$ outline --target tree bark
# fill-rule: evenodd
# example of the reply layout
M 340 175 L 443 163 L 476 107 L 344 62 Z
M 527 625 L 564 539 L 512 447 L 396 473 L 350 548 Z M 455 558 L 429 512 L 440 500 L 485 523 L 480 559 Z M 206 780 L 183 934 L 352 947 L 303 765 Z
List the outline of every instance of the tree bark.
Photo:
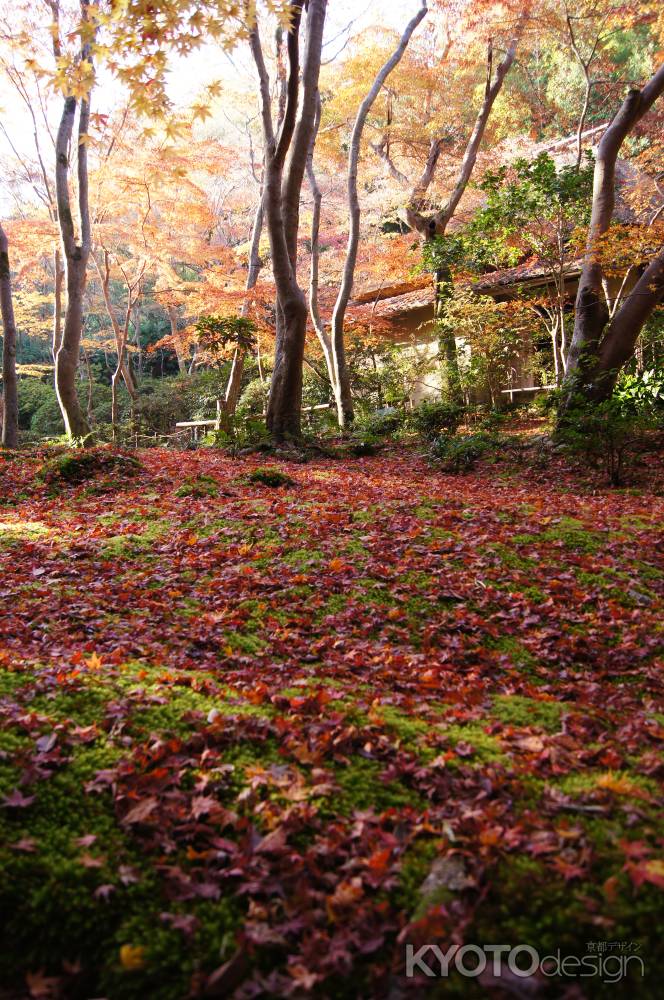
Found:
M 65 97 L 62 115 L 56 138 L 56 166 L 55 170 L 58 217 L 65 267 L 67 299 L 62 337 L 55 358 L 55 387 L 69 441 L 83 440 L 89 436 L 90 428 L 81 408 L 76 390 L 76 381 L 83 324 L 83 300 L 87 276 L 87 266 L 91 245 L 91 232 L 89 207 L 87 146 L 90 110 L 89 95 L 80 101 L 78 128 L 77 157 L 78 201 L 80 224 L 80 243 L 76 239 L 69 192 L 69 150 L 77 107 L 77 98 Z M 90 43 L 82 44 L 81 60 L 91 62 Z M 88 19 L 89 0 L 80 0 L 82 22 Z
M 62 295 L 65 273 L 60 246 L 57 246 L 54 250 L 53 260 L 54 272 L 54 298 L 53 321 L 52 344 L 52 354 L 54 362 L 61 344 L 62 336 Z
M 313 157 L 316 137 L 320 120 L 320 102 L 318 102 L 315 127 L 307 159 L 307 175 L 313 199 L 313 209 L 310 236 L 311 254 L 309 290 L 309 311 L 312 323 L 323 353 L 328 377 L 333 394 L 336 400 L 336 376 L 333 362 L 331 340 L 320 313 L 318 293 L 319 288 L 320 241 L 319 237 L 322 193 L 318 184 L 313 163 Z
M 378 72 L 370 89 L 359 108 L 351 136 L 348 159 L 347 192 L 349 215 L 349 236 L 341 283 L 332 316 L 332 358 L 335 374 L 334 388 L 339 424 L 342 428 L 354 418 L 349 375 L 345 358 L 344 329 L 345 314 L 352 291 L 359 243 L 361 213 L 357 185 L 357 178 L 361 138 L 368 114 L 387 78 L 400 61 L 416 28 L 428 12 L 425 0 L 421 0 L 421 7 L 408 24 L 395 50 Z
M 0 224 L 0 309 L 3 327 L 3 356 L 2 360 L 3 386 L 3 411 L 2 444 L 4 448 L 13 449 L 18 446 L 18 406 L 16 364 L 16 342 L 17 338 L 13 307 L 7 235 Z
M 567 390 L 561 408 L 562 417 L 578 392 L 589 400 L 599 401 L 611 395 L 620 368 L 631 356 L 638 336 L 645 322 L 661 299 L 663 290 L 663 251 L 658 253 L 622 304 L 611 316 L 603 289 L 603 269 L 600 254 L 601 240 L 611 226 L 615 201 L 615 173 L 618 154 L 625 139 L 664 91 L 664 63 L 641 90 L 631 89 L 618 112 L 600 140 L 595 165 L 592 208 L 582 272 L 576 299 L 574 332 L 568 355 L 567 373 L 564 385 Z
M 103 272 L 96 257 L 93 258 L 100 279 L 105 306 L 113 331 L 116 344 L 117 362 L 117 375 L 121 374 L 130 397 L 135 402 L 138 398 L 138 391 L 127 358 L 127 346 L 131 313 L 135 302 L 134 292 L 142 277 L 141 271 L 134 283 L 127 282 L 127 302 L 123 327 L 118 320 L 110 296 L 110 261 L 108 251 L 104 250 L 104 268 Z
M 171 329 L 171 334 L 176 355 L 180 374 L 187 375 L 187 368 L 185 355 L 182 340 L 179 334 L 177 324 L 178 320 L 177 307 L 170 304 L 167 308 Z
M 446 204 L 437 212 L 430 216 L 424 216 L 418 210 L 417 200 L 421 198 L 431 182 L 439 157 L 441 146 L 435 139 L 430 148 L 429 155 L 423 174 L 411 193 L 411 202 L 406 207 L 407 222 L 426 240 L 432 240 L 438 236 L 443 236 L 470 181 L 492 109 L 516 56 L 517 47 L 529 15 L 525 9 L 519 17 L 511 43 L 493 78 L 493 46 L 489 41 L 487 56 L 487 68 L 484 99 L 466 147 L 455 186 Z M 460 403 L 462 398 L 456 342 L 452 333 L 446 333 L 443 339 L 450 394 L 453 401 Z M 434 279 L 435 301 L 435 314 L 441 316 L 444 304 L 443 283 L 438 273 Z
M 287 36 L 288 72 L 285 109 L 281 126 L 275 137 L 271 111 L 269 79 L 264 61 L 257 25 L 253 25 L 250 35 L 251 49 L 258 72 L 265 155 L 263 208 L 270 242 L 273 271 L 277 294 L 277 322 L 274 363 L 267 414 L 267 426 L 275 441 L 301 437 L 302 371 L 306 330 L 307 304 L 296 277 L 296 256 L 300 195 L 315 119 L 324 26 L 327 0 L 308 0 L 306 42 L 302 71 L 302 98 L 299 121 L 297 120 L 300 86 L 299 36 L 304 0 L 296 0 L 291 6 L 292 16 Z

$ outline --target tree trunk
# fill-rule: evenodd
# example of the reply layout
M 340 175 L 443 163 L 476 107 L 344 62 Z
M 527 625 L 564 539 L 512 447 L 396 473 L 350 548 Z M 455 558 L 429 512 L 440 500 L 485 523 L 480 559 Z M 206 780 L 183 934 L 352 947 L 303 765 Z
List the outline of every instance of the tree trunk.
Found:
M 275 441 L 301 437 L 302 368 L 303 364 L 307 311 L 306 301 L 296 278 L 296 255 L 301 189 L 315 121 L 322 47 L 327 0 L 308 0 L 306 41 L 302 72 L 302 98 L 299 120 L 297 116 L 300 86 L 299 38 L 304 0 L 296 0 L 291 5 L 292 15 L 287 37 L 288 67 L 285 110 L 281 127 L 276 136 L 272 119 L 269 76 L 266 69 L 257 26 L 253 25 L 250 34 L 251 49 L 258 72 L 265 155 L 263 208 L 270 242 L 273 272 L 277 294 L 275 360 L 267 412 L 267 426 Z
M 69 441 L 84 440 L 90 435 L 90 428 L 80 406 L 76 390 L 76 381 L 83 324 L 83 297 L 86 285 L 87 266 L 91 245 L 91 232 L 89 206 L 87 146 L 90 112 L 89 96 L 81 99 L 78 126 L 77 159 L 78 202 L 80 222 L 80 244 L 76 239 L 69 192 L 69 152 L 77 106 L 77 97 L 65 97 L 62 115 L 56 138 L 56 188 L 57 210 L 65 267 L 67 301 L 62 337 L 55 359 L 55 387 Z M 81 61 L 91 63 L 91 43 L 87 40 L 82 43 Z M 88 20 L 89 0 L 80 0 L 82 23 Z
M 461 406 L 464 402 L 456 343 L 454 331 L 443 324 L 440 339 L 445 363 L 447 388 L 450 401 Z M 445 301 L 450 297 L 452 290 L 452 275 L 449 268 L 437 270 L 435 276 L 435 316 L 439 321 L 443 319 L 445 307 Z
M 177 359 L 179 371 L 181 375 L 187 375 L 187 368 L 185 356 L 181 338 L 178 331 L 177 322 L 178 318 L 177 313 L 177 308 L 174 306 L 168 306 L 167 308 L 171 329 L 171 333 L 173 344 Z
M 620 109 L 600 140 L 595 166 L 592 209 L 583 267 L 576 299 L 574 332 L 568 355 L 565 392 L 559 417 L 563 417 L 578 394 L 590 401 L 601 401 L 611 396 L 620 367 L 632 356 L 639 333 L 664 294 L 664 250 L 654 258 L 621 305 L 611 316 L 603 289 L 603 270 L 600 253 L 601 239 L 610 228 L 615 202 L 615 173 L 618 154 L 625 139 L 664 91 L 664 63 L 641 90 L 630 90 Z
M 400 61 L 415 30 L 427 13 L 426 0 L 421 0 L 421 7 L 408 24 L 395 50 L 378 72 L 368 93 L 360 105 L 351 136 L 348 158 L 347 193 L 349 216 L 349 233 L 346 257 L 340 286 L 332 317 L 332 357 L 335 374 L 335 394 L 339 424 L 342 428 L 354 418 L 349 375 L 345 358 L 344 329 L 345 314 L 352 290 L 359 244 L 361 212 L 357 187 L 357 177 L 361 138 L 368 114 L 387 78 Z
M 13 450 L 18 444 L 18 408 L 16 362 L 16 329 L 14 316 L 8 248 L 8 239 L 2 226 L 0 224 L 0 309 L 3 327 L 3 411 L 2 446 Z
M 58 245 L 54 251 L 53 259 L 54 271 L 54 298 L 53 321 L 52 346 L 52 354 L 54 362 L 61 343 L 62 335 L 62 295 L 65 273 L 62 257 L 61 249 Z
M 91 366 L 88 352 L 84 346 L 83 351 L 83 355 L 88 381 L 86 417 L 89 423 L 92 427 L 93 401 L 93 383 Z
M 455 186 L 446 204 L 437 212 L 427 218 L 419 213 L 417 202 L 431 183 L 439 157 L 440 145 L 432 143 L 423 175 L 413 189 L 410 202 L 406 207 L 407 222 L 426 240 L 432 240 L 445 235 L 446 229 L 455 212 L 471 178 L 485 131 L 494 105 L 515 58 L 518 43 L 528 18 L 528 13 L 524 10 L 519 17 L 511 43 L 493 78 L 493 49 L 490 41 L 487 54 L 487 69 L 484 98 L 472 132 L 468 140 Z M 459 373 L 458 357 L 454 335 L 445 335 L 442 339 L 448 374 L 448 380 L 451 398 L 458 403 L 463 402 Z M 445 294 L 439 272 L 434 279 L 435 302 L 434 308 L 436 316 L 442 316 Z
M 300 438 L 301 434 L 302 372 L 306 332 L 307 309 L 304 297 L 300 292 L 300 297 L 294 296 L 285 306 L 279 308 L 274 364 L 269 394 L 267 416 L 267 425 L 275 441 Z
M 311 253 L 309 291 L 309 314 L 323 354 L 330 386 L 336 402 L 337 397 L 336 374 L 332 353 L 331 339 L 320 313 L 319 302 L 320 232 L 320 224 L 322 193 L 318 184 L 313 161 L 314 149 L 319 127 L 321 110 L 320 99 L 317 103 L 315 126 L 307 159 L 306 171 L 313 200 L 313 208 L 310 235 Z
M 487 57 L 487 72 L 484 99 L 466 147 L 455 186 L 446 205 L 430 217 L 425 217 L 418 213 L 416 205 L 408 205 L 406 211 L 409 224 L 427 239 L 443 235 L 466 189 L 474 168 L 479 150 L 495 101 L 501 90 L 506 77 L 514 61 L 519 40 L 529 16 L 525 9 L 520 16 L 516 26 L 514 36 L 503 60 L 500 64 L 493 80 L 493 50 L 490 42 Z M 427 186 L 431 181 L 438 158 L 430 150 L 430 160 L 434 160 L 430 170 L 424 169 Z M 422 180 L 414 189 L 414 194 L 421 190 Z
M 86 259 L 66 258 L 67 302 L 62 340 L 56 356 L 55 367 L 55 382 L 56 392 L 65 425 L 66 434 L 70 440 L 82 440 L 90 434 L 90 428 L 81 408 L 76 389 L 76 382 L 83 322 L 83 298 L 86 282 Z
M 129 363 L 126 356 L 126 351 L 131 313 L 134 303 L 133 295 L 136 284 L 127 284 L 127 301 L 124 326 L 120 327 L 110 296 L 110 263 L 108 251 L 104 250 L 104 270 L 103 274 L 96 256 L 92 255 L 101 282 L 102 292 L 108 317 L 109 317 L 113 331 L 116 344 L 117 364 L 116 374 L 121 374 L 132 402 L 138 400 L 138 392 Z

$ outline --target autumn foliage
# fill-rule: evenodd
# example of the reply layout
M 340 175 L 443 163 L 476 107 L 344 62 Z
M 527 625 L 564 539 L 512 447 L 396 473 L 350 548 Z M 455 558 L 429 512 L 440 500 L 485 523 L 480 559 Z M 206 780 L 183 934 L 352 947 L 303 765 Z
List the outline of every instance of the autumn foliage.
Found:
M 3 615 L 1 723 L 3 978 L 25 996 L 347 996 L 382 997 L 404 986 L 404 943 L 525 942 L 547 953 L 585 954 L 588 940 L 634 940 L 651 976 L 658 942 L 656 923 L 664 880 L 657 839 L 661 730 L 658 660 L 663 567 L 654 542 L 664 514 L 661 495 L 636 490 L 617 494 L 581 486 L 558 461 L 536 479 L 510 464 L 487 465 L 473 477 L 444 475 L 407 450 L 375 458 L 267 466 L 287 478 L 265 476 L 265 460 L 233 461 L 218 453 L 149 451 L 128 476 L 123 457 L 101 450 L 72 472 L 66 454 L 2 462 L 2 494 L 20 499 L 2 509 L 3 590 L 16 596 Z M 587 996 L 604 995 L 592 981 Z

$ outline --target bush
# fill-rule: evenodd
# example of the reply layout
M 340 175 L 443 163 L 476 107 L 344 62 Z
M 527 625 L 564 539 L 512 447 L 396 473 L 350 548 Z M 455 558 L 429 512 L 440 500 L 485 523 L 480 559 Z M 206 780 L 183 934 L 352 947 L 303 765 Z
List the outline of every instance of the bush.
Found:
M 238 403 L 237 411 L 239 417 L 254 417 L 261 416 L 265 411 L 267 406 L 268 390 L 268 386 L 263 384 L 259 377 L 249 382 L 243 392 Z
M 442 435 L 435 440 L 432 446 L 431 453 L 434 458 L 440 461 L 442 470 L 454 474 L 469 472 L 474 468 L 479 458 L 497 446 L 502 444 L 501 438 L 482 432 L 472 434 L 456 436 Z
M 374 455 L 382 448 L 382 443 L 379 438 L 369 434 L 353 436 L 348 446 L 348 452 L 356 457 L 369 456 Z
M 359 439 L 364 439 L 368 438 L 377 439 L 390 436 L 398 431 L 404 423 L 404 414 L 394 407 L 385 407 L 370 413 L 359 417 L 355 422 L 353 429 L 353 436 Z
M 599 403 L 578 402 L 566 412 L 564 421 L 558 430 L 558 439 L 571 452 L 581 455 L 591 466 L 603 469 L 611 485 L 619 486 L 624 484 L 627 468 L 647 445 L 647 433 L 658 426 L 659 421 L 650 408 L 639 405 L 632 396 L 623 397 L 617 394 L 607 400 Z
M 52 404 L 56 417 L 60 422 L 60 428 L 62 425 L 55 390 L 52 384 L 48 384 L 35 378 L 20 378 L 18 384 L 19 428 L 23 430 L 34 430 L 32 422 L 36 414 L 43 408 Z
M 454 434 L 461 422 L 465 411 L 460 405 L 443 401 L 424 401 L 413 410 L 410 416 L 410 424 L 417 433 L 426 440 L 433 440 L 442 435 Z
M 136 409 L 136 421 L 140 430 L 161 433 L 170 432 L 178 421 L 191 419 L 192 400 L 190 396 L 192 383 L 186 377 L 178 376 L 170 378 L 144 380 L 140 386 L 140 396 Z
M 649 414 L 655 416 L 664 414 L 664 370 L 653 368 L 636 374 L 624 373 L 619 379 L 614 392 L 614 398 L 624 414 L 640 415 Z

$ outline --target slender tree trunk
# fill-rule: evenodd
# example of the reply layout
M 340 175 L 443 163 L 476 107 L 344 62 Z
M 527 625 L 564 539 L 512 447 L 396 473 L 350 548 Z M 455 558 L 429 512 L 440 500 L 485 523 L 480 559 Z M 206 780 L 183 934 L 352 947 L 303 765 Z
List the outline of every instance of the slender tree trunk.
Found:
M 139 303 L 134 306 L 133 320 L 134 332 L 134 339 L 137 357 L 137 366 L 136 366 L 138 381 L 142 379 L 143 356 L 140 336 L 141 326 L 141 307 Z
M 417 200 L 421 198 L 431 182 L 439 158 L 440 146 L 432 144 L 423 174 L 411 193 L 411 201 L 406 207 L 406 215 L 409 223 L 426 241 L 445 236 L 446 229 L 455 212 L 471 178 L 480 148 L 493 107 L 516 56 L 517 47 L 528 18 L 528 13 L 525 9 L 519 17 L 511 43 L 493 78 L 493 48 L 490 41 L 487 54 L 487 68 L 484 98 L 472 132 L 468 140 L 454 188 L 447 202 L 438 212 L 426 217 L 419 213 Z M 464 400 L 460 384 L 458 358 L 455 338 L 448 335 L 443 345 L 450 381 L 451 397 L 460 403 Z M 443 283 L 437 273 L 434 281 L 435 301 L 434 308 L 435 314 L 440 316 L 444 307 Z
M 126 355 L 126 350 L 131 312 L 133 305 L 133 292 L 136 284 L 127 287 L 127 302 L 124 327 L 120 327 L 110 296 L 110 264 L 108 251 L 104 250 L 104 272 L 100 268 L 98 260 L 94 256 L 94 261 L 100 280 L 107 314 L 110 320 L 116 344 L 117 364 L 117 371 L 121 374 L 132 402 L 136 401 L 138 397 L 138 391 Z
M 595 166 L 592 210 L 583 267 L 576 299 L 574 332 L 569 352 L 565 386 L 567 390 L 561 406 L 560 419 L 564 418 L 577 393 L 591 401 L 602 401 L 611 395 L 620 368 L 632 356 L 639 333 L 664 294 L 664 250 L 660 250 L 618 308 L 611 315 L 603 288 L 604 277 L 600 251 L 601 241 L 611 225 L 615 200 L 615 172 L 618 155 L 623 142 L 664 91 L 664 63 L 641 90 L 630 90 L 620 109 L 600 140 Z
M 2 444 L 4 448 L 13 449 L 18 446 L 18 405 L 16 363 L 16 343 L 17 337 L 14 317 L 7 235 L 0 224 L 0 310 L 3 327 L 3 356 L 2 360 L 3 386 L 3 411 Z
M 281 128 L 276 136 L 272 119 L 269 76 L 266 69 L 257 27 L 254 22 L 250 35 L 251 49 L 258 72 L 265 155 L 265 182 L 263 203 L 271 250 L 273 271 L 277 293 L 275 358 L 267 415 L 267 426 L 276 441 L 301 437 L 302 368 L 303 364 L 307 313 L 306 300 L 296 278 L 296 258 L 300 195 L 315 120 L 324 26 L 327 0 L 308 0 L 306 42 L 302 70 L 302 98 L 299 120 L 297 116 L 300 88 L 299 35 L 304 0 L 296 0 L 291 5 L 292 16 L 287 36 L 288 68 L 285 109 Z
M 170 305 L 167 308 L 171 329 L 173 344 L 177 359 L 180 374 L 187 375 L 187 369 L 186 360 L 181 337 L 179 333 L 177 324 L 178 320 L 177 307 Z
M 493 80 L 493 50 L 490 42 L 487 57 L 487 70 L 484 99 L 466 147 L 455 186 L 445 206 L 428 218 L 418 213 L 415 206 L 408 205 L 406 211 L 409 224 L 425 238 L 431 238 L 444 235 L 446 228 L 454 214 L 471 178 L 485 131 L 494 105 L 515 58 L 518 43 L 528 19 L 528 12 L 524 10 L 518 20 L 513 38 L 503 60 L 500 64 Z M 429 172 L 427 184 L 431 181 L 434 172 L 432 168 Z M 434 168 L 439 157 L 436 156 L 433 163 Z M 417 184 L 414 193 L 418 190 Z
M 93 399 L 93 383 L 91 367 L 89 356 L 87 349 L 83 346 L 83 356 L 88 380 L 87 403 L 86 417 L 90 425 L 92 425 Z
M 83 258 L 76 259 L 67 259 L 66 271 L 67 277 L 67 302 L 62 340 L 56 356 L 55 371 L 56 392 L 64 420 L 66 433 L 70 440 L 83 440 L 90 432 L 90 428 L 80 406 L 76 389 L 76 385 L 83 320 L 83 298 L 86 282 L 86 262 Z
M 345 357 L 344 328 L 345 314 L 352 291 L 359 243 L 361 210 L 358 196 L 357 179 L 361 139 L 368 114 L 387 78 L 400 61 L 416 28 L 427 14 L 426 0 L 421 0 L 421 7 L 408 24 L 395 50 L 378 72 L 368 93 L 359 108 L 351 136 L 348 159 L 347 192 L 349 215 L 349 236 L 341 283 L 332 316 L 332 356 L 335 373 L 335 393 L 339 423 L 342 428 L 354 418 L 349 375 Z
M 441 343 L 445 365 L 448 394 L 452 402 L 460 406 L 464 403 L 456 341 L 453 330 L 446 324 L 441 324 Z M 435 276 L 435 302 L 434 307 L 436 319 L 440 321 L 444 318 L 445 303 L 452 293 L 452 276 L 450 268 L 436 270 Z
M 54 271 L 54 298 L 53 321 L 52 348 L 52 354 L 54 363 L 61 343 L 62 337 L 62 295 L 65 273 L 62 257 L 61 249 L 58 245 L 54 251 L 53 259 Z
M 314 149 L 319 126 L 321 109 L 319 100 L 317 104 L 315 125 L 306 165 L 307 175 L 313 199 L 313 209 L 310 235 L 311 253 L 309 291 L 309 311 L 312 323 L 322 351 L 333 396 L 337 400 L 336 372 L 333 360 L 331 339 L 320 313 L 319 302 L 320 232 L 320 224 L 322 193 L 318 184 L 313 162 Z
M 90 435 L 90 428 L 81 408 L 76 390 L 76 382 L 83 325 L 83 298 L 86 286 L 87 266 L 91 245 L 91 231 L 89 210 L 87 145 L 90 113 L 90 102 L 88 96 L 80 100 L 77 151 L 78 204 L 80 221 L 80 243 L 76 239 L 69 192 L 69 152 L 77 106 L 76 97 L 66 97 L 56 139 L 56 192 L 58 216 L 66 274 L 67 300 L 62 338 L 55 357 L 55 385 L 67 435 L 70 440 L 84 440 Z M 89 41 L 83 41 L 80 60 L 91 63 Z M 89 0 L 81 0 L 81 14 L 83 23 L 88 21 Z

